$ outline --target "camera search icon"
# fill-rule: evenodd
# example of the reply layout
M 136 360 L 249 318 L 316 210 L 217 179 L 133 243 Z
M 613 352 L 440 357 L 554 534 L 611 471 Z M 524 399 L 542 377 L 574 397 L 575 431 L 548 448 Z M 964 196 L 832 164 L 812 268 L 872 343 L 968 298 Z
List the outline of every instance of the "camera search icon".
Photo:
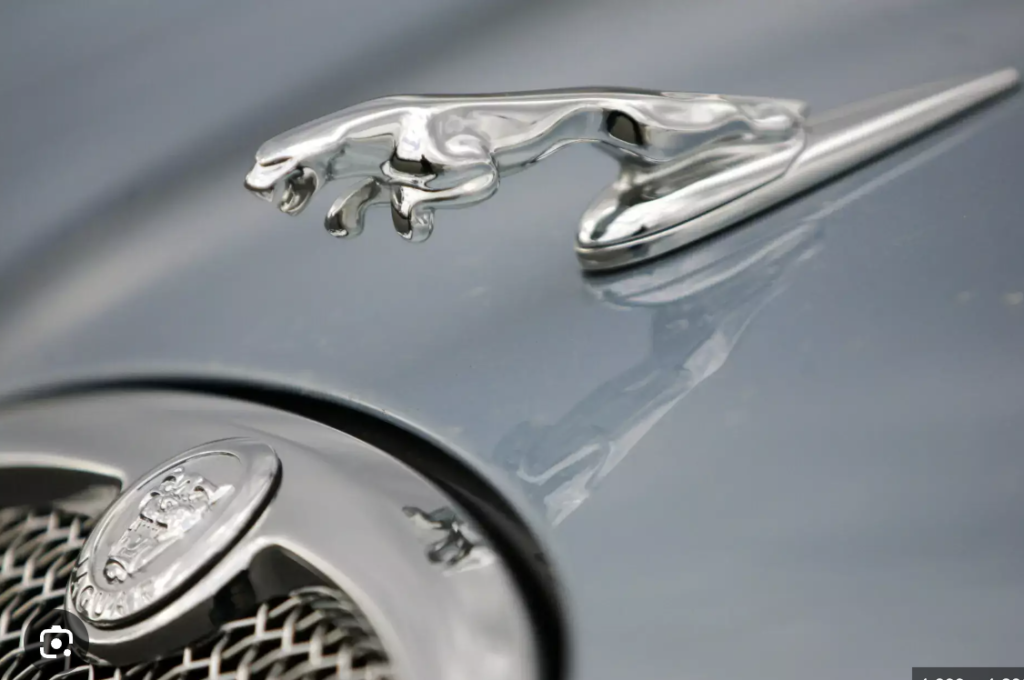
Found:
M 55 659 L 61 656 L 68 657 L 72 654 L 71 647 L 74 642 L 74 635 L 72 631 L 58 625 L 54 625 L 40 632 L 40 654 L 42 658 L 51 659 Z
M 45 666 L 50 667 L 54 664 L 68 668 L 82 661 L 88 648 L 88 636 L 84 623 L 72 613 L 59 609 L 49 613 L 38 622 L 37 633 L 29 635 L 30 643 L 26 644 L 24 652 L 28 656 L 27 660 L 36 668 Z

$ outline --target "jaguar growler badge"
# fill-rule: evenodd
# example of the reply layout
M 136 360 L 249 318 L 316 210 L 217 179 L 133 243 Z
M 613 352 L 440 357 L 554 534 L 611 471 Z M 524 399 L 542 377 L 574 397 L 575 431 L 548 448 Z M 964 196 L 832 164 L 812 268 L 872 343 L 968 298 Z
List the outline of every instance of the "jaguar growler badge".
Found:
M 161 604 L 202 573 L 209 564 L 227 550 L 248 527 L 265 504 L 278 476 L 279 464 L 275 452 L 266 444 L 242 439 L 214 443 L 186 452 L 147 474 L 125 491 L 108 510 L 87 542 L 76 565 L 68 591 L 66 608 L 97 627 L 116 627 L 134 619 Z

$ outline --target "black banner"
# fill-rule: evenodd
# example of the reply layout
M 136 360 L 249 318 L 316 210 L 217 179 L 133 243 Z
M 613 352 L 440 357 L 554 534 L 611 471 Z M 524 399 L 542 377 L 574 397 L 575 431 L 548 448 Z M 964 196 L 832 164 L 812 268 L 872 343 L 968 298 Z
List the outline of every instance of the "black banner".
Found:
M 912 671 L 912 680 L 1024 680 L 1024 667 L 914 667 Z

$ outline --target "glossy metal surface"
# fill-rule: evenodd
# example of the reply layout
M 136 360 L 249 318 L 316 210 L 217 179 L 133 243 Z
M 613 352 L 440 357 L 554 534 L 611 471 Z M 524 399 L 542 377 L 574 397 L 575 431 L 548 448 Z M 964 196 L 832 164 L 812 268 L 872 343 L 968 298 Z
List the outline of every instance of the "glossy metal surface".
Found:
M 266 142 L 256 154 L 256 163 L 245 179 L 245 187 L 292 216 L 300 213 L 317 190 L 330 181 L 356 178 L 356 183 L 330 208 L 325 224 L 328 231 L 341 237 L 361 234 L 366 209 L 375 204 L 391 204 L 395 228 L 406 240 L 423 241 L 432 233 L 434 208 L 473 205 L 491 197 L 498 190 L 499 176 L 523 170 L 571 143 L 602 143 L 623 164 L 618 181 L 585 214 L 579 237 L 580 246 L 596 248 L 656 235 L 663 229 L 715 208 L 783 174 L 804 147 L 802 103 L 778 100 L 636 90 L 590 88 L 492 95 L 394 96 L 363 103 L 291 130 Z
M 120 113 L 103 128 L 95 110 L 78 146 L 44 135 L 32 115 L 5 130 L 27 140 L 1 187 L 11 228 L 29 229 L 40 248 L 0 274 L 0 388 L 7 397 L 44 385 L 105 379 L 211 379 L 278 386 L 369 411 L 435 441 L 503 486 L 546 539 L 573 606 L 575 678 L 819 678 L 904 677 L 913 664 L 1019 664 L 1024 563 L 1020 490 L 1024 386 L 1020 196 L 1024 96 L 1012 96 L 691 248 L 613 276 L 581 276 L 572 249 L 578 217 L 618 167 L 593 149 L 572 146 L 507 181 L 493 198 L 471 210 L 449 211 L 431 240 L 416 248 L 396 247 L 386 211 L 370 212 L 362 237 L 333 248 L 315 229 L 282 230 L 281 216 L 240 189 L 255 143 L 311 118 L 393 92 L 517 91 L 596 81 L 683 90 L 785 94 L 824 110 L 950 76 L 1024 67 L 1024 4 L 999 0 L 953 3 L 912 0 L 592 2 L 516 4 L 508 13 L 488 8 L 473 17 L 414 2 L 434 24 L 388 10 L 387 22 L 354 24 L 351 4 L 293 19 L 265 18 L 247 39 L 216 23 L 220 43 L 202 54 L 218 76 L 244 59 L 264 101 L 213 135 L 191 119 L 154 128 L 145 104 L 165 92 L 195 117 L 230 95 L 171 60 L 146 89 L 116 77 L 97 83 Z M 738 277 L 682 296 L 679 309 L 665 315 L 628 292 L 698 274 L 701 262 L 740 260 L 793 230 L 794 250 L 736 269 Z M 570 506 L 545 500 L 573 474 L 553 472 L 578 442 L 601 442 L 603 428 L 615 429 L 616 462 Z M 71 75 L 49 76 L 33 61 L 19 73 L 37 79 L 55 99 L 8 98 L 4 105 L 80 117 Z M 134 61 L 135 49 L 117 42 L 114 24 L 86 35 L 70 28 L 47 44 L 46 57 L 74 63 L 73 38 L 109 41 L 114 77 Z M 678 368 L 687 348 L 729 345 L 728 359 L 693 382 Z M 33 185 L 28 166 L 44 152 L 63 159 L 64 177 Z M 88 212 L 68 197 L 102 178 L 124 192 L 100 194 Z M 187 159 L 168 160 L 163 135 L 192 133 Z M 374 64 L 347 51 L 372 32 Z M 325 26 L 347 39 L 299 41 L 308 30 Z M 122 146 L 116 129 L 129 123 L 149 132 Z M 632 370 L 670 387 L 658 398 L 658 386 L 618 379 Z M 136 171 L 145 160 L 154 168 L 130 183 L 111 169 Z M 320 194 L 308 209 L 322 214 L 335 198 Z M 195 49 L 191 34 L 175 43 L 183 56 Z M 817 226 L 804 241 L 798 231 L 812 217 Z M 631 417 L 647 426 L 625 439 Z
M 128 393 L 53 399 L 6 412 L 0 419 L 0 476 L 6 467 L 49 466 L 48 452 L 68 457 L 82 467 L 113 470 L 115 478 L 138 479 L 102 518 L 83 550 L 78 569 L 87 568 L 94 584 L 103 583 L 105 560 L 154 482 L 161 482 L 169 464 L 239 485 L 235 496 L 220 496 L 189 533 L 131 574 L 126 584 L 138 586 L 135 576 L 157 581 L 170 575 L 190 578 L 169 602 L 160 582 L 153 585 L 155 596 L 146 610 L 116 612 L 87 620 L 90 656 L 118 664 L 150 659 L 154 649 L 168 651 L 211 631 L 224 611 L 213 612 L 221 590 L 244 572 L 257 602 L 287 593 L 303 583 L 294 583 L 299 565 L 345 591 L 368 617 L 384 642 L 398 678 L 534 678 L 539 671 L 528 615 L 505 563 L 450 499 L 418 474 L 372 447 L 329 428 L 283 412 L 231 400 L 175 394 Z M 277 462 L 268 447 L 278 454 L 282 475 L 272 500 L 252 527 L 239 534 L 253 513 L 238 512 L 238 502 L 253 503 L 265 489 L 267 461 Z M 438 560 L 438 542 L 448 538 L 453 527 L 473 539 Z M 444 525 L 419 522 L 406 509 L 426 508 L 449 519 Z M 238 477 L 224 455 L 248 462 L 253 472 Z M 69 591 L 69 602 L 77 608 L 84 591 L 81 585 Z M 296 564 L 290 571 L 267 555 L 280 553 Z
M 496 193 L 500 174 L 521 171 L 571 143 L 599 143 L 620 162 L 619 176 L 585 211 L 577 238 L 577 254 L 584 269 L 614 269 L 657 257 L 720 230 L 847 169 L 1017 85 L 1020 75 L 1012 68 L 963 82 L 935 84 L 856 105 L 805 125 L 803 102 L 680 93 L 587 89 L 493 95 L 395 96 L 366 102 L 296 128 L 263 144 L 245 181 L 246 188 L 291 215 L 299 215 L 322 185 L 341 178 L 358 180 L 332 205 L 324 224 L 330 233 L 343 237 L 361 234 L 366 210 L 374 204 L 391 204 L 395 228 L 406 240 L 423 241 L 432 233 L 435 208 L 474 205 Z

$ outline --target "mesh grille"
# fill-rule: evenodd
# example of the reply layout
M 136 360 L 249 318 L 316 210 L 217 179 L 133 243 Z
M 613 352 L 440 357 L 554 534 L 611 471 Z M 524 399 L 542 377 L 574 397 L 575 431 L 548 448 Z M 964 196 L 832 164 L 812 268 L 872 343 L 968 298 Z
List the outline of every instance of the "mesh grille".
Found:
M 250 616 L 225 623 L 212 636 L 156 660 L 122 668 L 85 663 L 57 672 L 30 665 L 36 658 L 25 653 L 22 641 L 38 639 L 39 631 L 57 622 L 69 575 L 92 526 L 92 519 L 58 510 L 41 511 L 28 508 L 0 509 L 0 680 L 41 680 L 47 678 L 97 680 L 296 680 L 337 678 L 356 680 L 389 680 L 393 677 L 381 642 L 357 607 L 341 590 L 317 587 L 293 591 L 289 596 L 265 602 Z

